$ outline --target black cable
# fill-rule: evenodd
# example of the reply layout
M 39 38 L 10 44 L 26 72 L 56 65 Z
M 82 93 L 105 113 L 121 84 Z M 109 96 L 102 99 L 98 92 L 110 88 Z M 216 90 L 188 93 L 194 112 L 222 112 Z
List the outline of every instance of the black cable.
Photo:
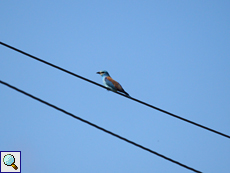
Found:
M 222 136 L 226 137 L 230 139 L 230 136 L 221 132 L 215 130 L 205 126 L 192 121 L 179 116 L 164 110 L 149 104 L 134 98 L 129 96 L 127 96 L 118 92 L 115 92 L 118 94 L 128 98 L 135 101 L 152 108 L 169 115 L 184 121 L 186 122 L 194 125 L 207 130 L 215 133 Z M 69 74 L 82 79 L 86 81 L 101 87 L 105 89 L 110 90 L 110 89 L 104 86 L 93 81 L 76 74 L 65 69 L 55 65 L 46 61 L 29 54 L 23 51 L 11 46 L 6 44 L 2 42 L 0 42 L 0 44 L 18 52 L 19 52 L 34 59 L 46 64 L 60 70 L 65 72 Z
M 149 152 L 165 159 L 169 161 L 179 165 L 185 168 L 195 172 L 201 173 L 201 172 L 195 169 L 183 164 L 165 156 L 154 151 L 141 145 L 134 142 L 121 136 L 114 133 L 99 126 L 81 118 L 58 107 L 41 99 L 30 94 L 11 85 L 7 83 L 0 80 L 0 83 L 13 89 L 30 97 L 38 101 L 51 107 L 68 115 L 85 123 L 94 127 L 107 133 L 120 139 L 138 147 Z

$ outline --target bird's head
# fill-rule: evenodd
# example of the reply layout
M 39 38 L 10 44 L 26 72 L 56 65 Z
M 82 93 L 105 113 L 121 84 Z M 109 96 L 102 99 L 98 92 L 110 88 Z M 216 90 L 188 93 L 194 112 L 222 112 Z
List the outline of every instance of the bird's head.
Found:
M 102 71 L 97 72 L 97 74 L 100 74 L 102 76 L 110 76 L 108 72 L 104 70 Z

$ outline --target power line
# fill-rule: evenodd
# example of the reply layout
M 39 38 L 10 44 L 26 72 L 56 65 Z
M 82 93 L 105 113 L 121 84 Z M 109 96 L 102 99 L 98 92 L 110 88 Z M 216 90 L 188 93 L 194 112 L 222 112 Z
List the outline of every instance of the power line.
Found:
M 69 112 L 54 105 L 43 100 L 28 93 L 9 84 L 0 80 L 0 83 L 19 92 L 32 98 L 55 109 L 68 115 L 85 123 L 96 128 L 105 132 L 120 139 L 133 145 L 149 152 L 163 158 L 167 160 L 183 167 L 192 171 L 199 173 L 201 173 L 202 172 L 195 169 L 181 163 L 163 155 L 156 152 L 148 148 L 134 142 L 130 140 L 112 132 L 101 127 L 88 121 L 77 116 Z
M 144 102 L 132 97 L 116 92 L 116 94 L 122 95 L 123 96 L 132 100 L 140 103 L 149 107 L 157 110 L 164 113 L 176 118 L 180 119 L 181 120 L 194 125 L 212 132 L 222 136 L 226 137 L 230 139 L 230 136 L 221 132 L 218 131 L 205 126 L 192 121 L 179 116 L 170 112 L 169 112 L 157 107 Z M 2 45 L 16 51 L 21 53 L 27 56 L 43 63 L 48 65 L 65 72 L 69 74 L 84 80 L 98 86 L 108 90 L 110 90 L 110 89 L 104 86 L 93 81 L 76 74 L 65 69 L 55 65 L 51 63 L 36 57 L 23 51 L 9 45 L 2 42 L 0 42 Z

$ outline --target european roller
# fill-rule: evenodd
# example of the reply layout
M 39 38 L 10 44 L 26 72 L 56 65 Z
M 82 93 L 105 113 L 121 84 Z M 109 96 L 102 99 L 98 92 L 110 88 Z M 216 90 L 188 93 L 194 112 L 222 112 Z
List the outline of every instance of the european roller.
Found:
M 98 75 L 99 73 L 102 77 L 102 80 L 104 85 L 109 88 L 113 91 L 117 92 L 118 91 L 124 93 L 128 96 L 130 95 L 126 92 L 125 91 L 119 83 L 111 78 L 108 72 L 104 70 L 104 71 L 97 72 Z

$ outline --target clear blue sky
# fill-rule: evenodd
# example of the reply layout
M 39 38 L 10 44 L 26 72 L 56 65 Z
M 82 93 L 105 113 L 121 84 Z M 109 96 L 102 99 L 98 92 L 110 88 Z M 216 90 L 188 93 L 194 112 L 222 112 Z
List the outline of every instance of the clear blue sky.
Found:
M 50 62 L 97 82 L 102 84 L 101 77 L 95 73 L 101 70 L 107 70 L 114 79 L 118 81 L 129 94 L 134 97 L 193 121 L 230 135 L 230 19 L 230 1 L 58 1 L 0 1 L 1 20 L 0 25 L 0 40 Z M 58 106 L 74 114 L 171 158 L 201 171 L 210 173 L 221 172 L 230 172 L 230 140 L 147 107 L 45 65 L 0 45 L 0 79 Z M 0 84 L 0 124 L 1 135 L 0 150 L 22 151 L 22 165 L 23 173 L 78 172 L 84 173 L 95 172 L 105 173 L 112 172 L 130 172 L 185 173 L 190 171 L 120 140 L 38 102 Z

